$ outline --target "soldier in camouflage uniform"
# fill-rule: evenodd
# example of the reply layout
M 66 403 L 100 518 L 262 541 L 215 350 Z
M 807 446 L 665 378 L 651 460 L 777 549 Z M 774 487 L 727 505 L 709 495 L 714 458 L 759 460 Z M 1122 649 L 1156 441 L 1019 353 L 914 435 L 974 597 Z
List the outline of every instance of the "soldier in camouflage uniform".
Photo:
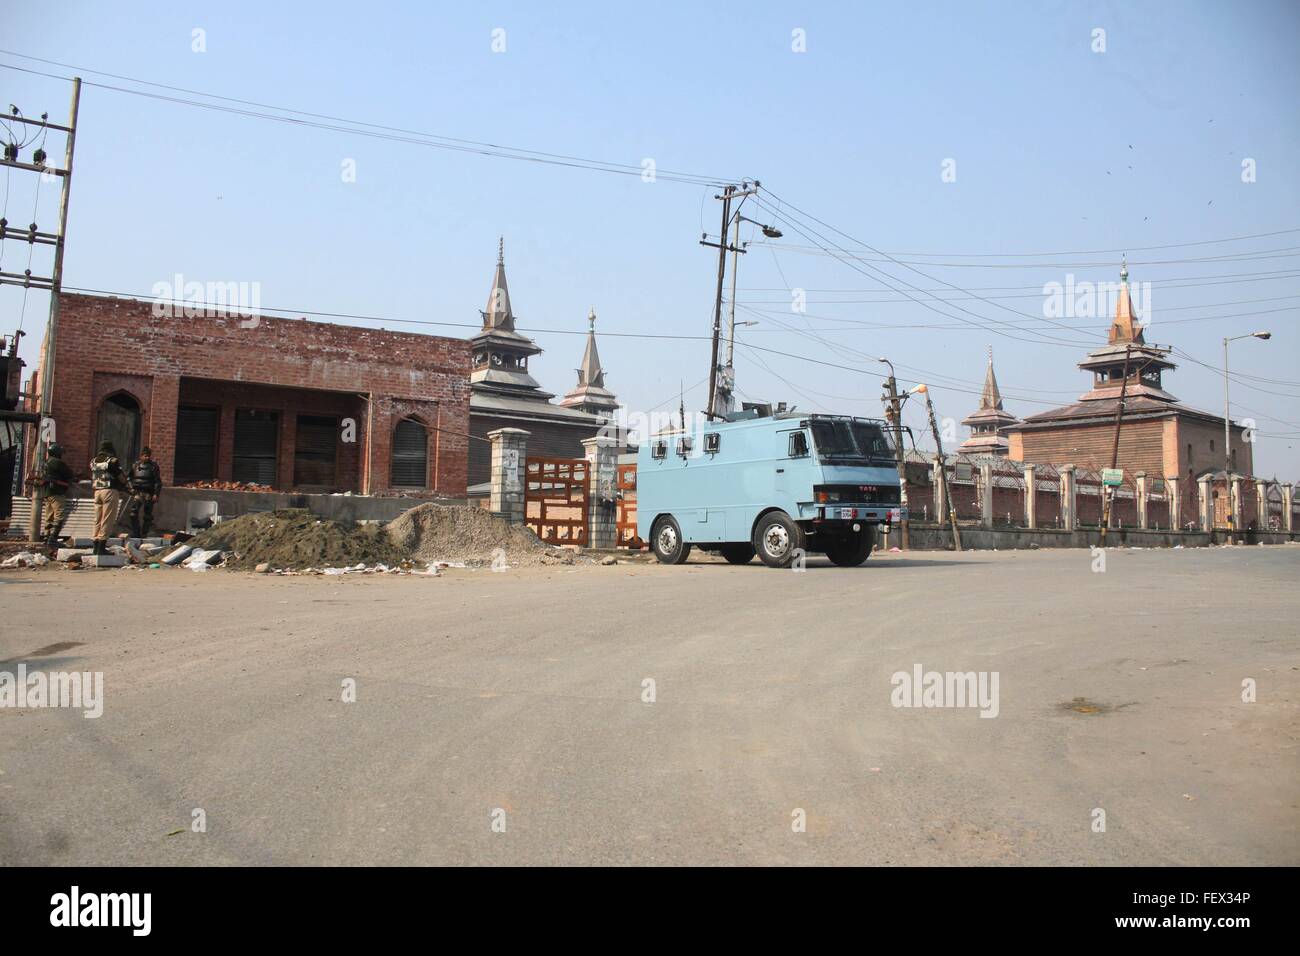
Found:
M 126 478 L 112 442 L 104 441 L 99 447 L 99 451 L 90 464 L 95 510 L 94 555 L 107 554 L 106 545 L 107 539 L 116 527 L 120 504 L 119 494 L 127 490 Z
M 40 483 L 44 495 L 43 504 L 42 525 L 45 532 L 45 544 L 51 551 L 55 550 L 68 514 L 67 501 L 68 490 L 74 476 L 68 465 L 62 460 L 63 452 L 62 446 L 56 443 L 50 445 L 47 451 L 47 457 Z
M 128 474 L 128 481 L 130 488 L 130 501 L 128 507 L 128 514 L 133 537 L 142 538 L 147 534 L 152 522 L 154 505 L 157 501 L 162 487 L 161 473 L 157 463 L 152 460 L 150 447 L 144 447 L 141 452 L 140 457 L 132 466 Z

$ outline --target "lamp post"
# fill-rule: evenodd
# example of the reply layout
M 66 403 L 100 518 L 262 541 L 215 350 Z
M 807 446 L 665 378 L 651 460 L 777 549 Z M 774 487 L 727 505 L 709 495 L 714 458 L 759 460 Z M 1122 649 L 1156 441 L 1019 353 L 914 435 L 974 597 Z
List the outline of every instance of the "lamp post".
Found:
M 1233 533 L 1237 531 L 1234 520 L 1235 512 L 1233 500 L 1231 470 L 1230 430 L 1231 424 L 1229 390 L 1229 343 L 1240 339 L 1255 338 L 1266 340 L 1271 339 L 1271 331 L 1258 331 L 1251 333 L 1223 339 L 1224 355 L 1224 391 L 1225 395 L 1224 418 L 1224 459 L 1226 516 L 1229 532 L 1229 543 L 1231 543 Z

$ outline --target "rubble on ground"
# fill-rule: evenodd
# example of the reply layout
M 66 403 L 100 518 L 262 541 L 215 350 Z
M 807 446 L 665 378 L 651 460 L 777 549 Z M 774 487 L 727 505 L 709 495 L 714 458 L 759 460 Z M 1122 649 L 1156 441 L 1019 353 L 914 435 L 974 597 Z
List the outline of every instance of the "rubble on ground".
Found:
M 196 550 L 216 550 L 225 552 L 224 566 L 236 570 L 252 570 L 264 563 L 277 570 L 354 566 L 358 563 L 398 565 L 409 555 L 393 544 L 377 525 L 355 526 L 316 516 L 306 509 L 282 509 L 274 511 L 249 514 L 223 521 L 195 536 L 186 544 Z M 170 563 L 171 554 L 163 562 Z
M 514 526 L 479 507 L 425 503 L 404 512 L 385 526 L 388 539 L 401 551 L 413 559 L 425 562 L 460 563 L 470 566 L 492 565 L 497 567 L 576 563 L 572 551 L 545 544 L 531 531 L 524 527 Z

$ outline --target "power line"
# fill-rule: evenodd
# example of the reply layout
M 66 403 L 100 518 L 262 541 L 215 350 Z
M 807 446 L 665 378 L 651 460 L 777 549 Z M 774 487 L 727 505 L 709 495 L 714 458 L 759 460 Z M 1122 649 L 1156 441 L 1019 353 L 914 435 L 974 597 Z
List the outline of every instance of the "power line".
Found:
M 1270 281 L 1274 279 L 1285 279 L 1300 278 L 1300 270 L 1269 270 L 1261 272 L 1220 274 L 1207 276 L 1188 276 L 1143 280 L 1142 285 L 1156 285 L 1168 288 L 1187 288 L 1233 284 L 1250 281 Z M 786 285 L 781 287 L 741 287 L 738 292 L 779 292 L 788 293 L 797 287 L 806 293 L 853 294 L 866 293 L 887 294 L 884 290 L 873 288 L 810 288 Z M 968 291 L 1011 291 L 1034 290 L 1034 294 L 1017 296 L 1007 295 L 984 297 L 989 299 L 1038 298 L 1043 294 L 1043 284 L 1022 286 L 968 286 Z M 833 302 L 828 300 L 828 304 L 863 304 L 875 302 L 888 303 L 902 300 L 883 299 L 879 300 L 841 300 Z M 924 292 L 945 292 L 947 288 L 921 289 Z M 1224 279 L 1229 281 L 1191 281 Z M 952 297 L 938 301 L 951 301 L 957 297 Z
M 857 271 L 876 279 L 888 288 L 905 295 L 924 307 L 948 318 L 963 322 L 993 333 L 1016 340 L 1030 342 L 1034 344 L 1051 344 L 1072 347 L 1079 347 L 1081 343 L 1049 338 L 1042 333 L 1031 331 L 1027 334 L 1038 336 L 1038 339 L 1027 339 L 1021 336 L 1014 335 L 1002 329 L 992 328 L 985 324 L 993 320 L 1004 326 L 1009 325 L 1003 320 L 994 320 L 970 311 L 961 306 L 954 306 L 957 310 L 973 317 L 980 321 L 972 322 L 934 308 L 927 304 L 927 300 L 919 299 L 895 288 L 879 276 L 864 272 L 851 260 L 847 260 L 840 256 L 834 256 L 840 261 Z M 775 208 L 758 196 L 756 200 L 763 208 L 810 241 L 816 244 L 817 240 L 812 238 L 807 232 L 780 210 Z M 867 268 L 915 290 L 920 288 L 868 264 Z M 824 226 L 827 225 L 787 203 L 783 203 L 805 218 L 810 219 Z M 1004 310 L 1023 317 L 1027 317 L 1025 313 L 1020 313 L 994 302 L 983 300 Z M 943 282 L 912 267 L 906 267 L 932 282 Z M 828 227 L 853 242 L 861 242 L 833 227 Z M 948 283 L 943 283 L 955 290 L 969 293 L 970 291 Z M 817 231 L 809 226 L 809 230 L 820 238 L 825 239 Z M 944 300 L 944 304 L 951 306 L 952 302 Z M 833 241 L 825 240 L 832 245 L 836 245 Z M 828 249 L 828 254 L 835 255 Z
M 185 89 L 85 68 L 69 66 L 90 73 L 241 105 L 229 106 L 92 81 L 83 81 L 86 86 L 192 107 L 297 126 L 345 133 L 451 151 L 631 176 L 644 177 L 647 171 L 641 164 L 620 163 L 458 138 L 315 113 Z M 718 185 L 735 180 L 655 167 L 653 179 L 696 185 Z M 0 67 L 30 74 L 68 81 L 74 78 L 0 62 Z M 0 52 L 35 60 L 41 59 L 0 49 Z M 257 110 L 275 110 L 288 115 L 277 115 Z M 249 109 L 242 106 L 254 106 L 259 109 Z
M 1097 268 L 1121 266 L 1121 261 L 1041 262 L 1002 262 L 996 263 L 938 262 L 899 258 L 894 254 L 881 253 L 873 257 L 846 250 L 844 254 L 854 260 L 864 262 L 888 262 L 900 265 L 917 265 L 935 268 L 1026 269 Z M 1300 255 L 1300 245 L 1252 252 L 1231 253 L 1215 256 L 1154 260 L 1128 260 L 1130 266 L 1155 266 L 1219 262 L 1228 263 L 1294 257 Z M 828 255 L 839 258 L 836 254 L 814 244 L 810 246 L 786 243 L 780 243 L 781 250 L 797 254 L 820 256 Z M 765 241 L 754 241 L 753 246 L 764 246 L 773 244 Z
M 1272 237 L 1300 232 L 1300 226 L 1276 231 L 1216 239 L 1124 248 L 1083 250 L 1071 250 L 1048 252 L 961 253 L 948 252 L 940 253 L 908 252 L 892 252 L 893 256 L 914 256 L 920 258 L 948 257 L 953 258 L 994 258 L 1018 256 L 1023 257 L 1047 257 L 1059 255 L 1090 255 L 1117 254 L 1218 244 Z

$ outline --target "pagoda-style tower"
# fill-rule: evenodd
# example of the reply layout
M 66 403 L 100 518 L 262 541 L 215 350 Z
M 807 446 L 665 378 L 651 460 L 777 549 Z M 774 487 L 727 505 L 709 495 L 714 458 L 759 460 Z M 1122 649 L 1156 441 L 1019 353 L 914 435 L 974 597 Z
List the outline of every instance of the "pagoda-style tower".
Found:
M 517 331 L 505 274 L 503 242 L 498 247 L 498 257 L 481 330 L 470 339 L 471 353 L 468 463 L 468 482 L 471 497 L 486 497 L 491 473 L 491 443 L 488 436 L 497 429 L 514 428 L 528 432 L 527 455 L 574 459 L 586 456 L 583 440 L 607 435 L 617 400 L 604 385 L 605 371 L 601 366 L 594 335 L 594 309 L 577 385 L 559 404 L 529 373 L 529 359 L 543 351 L 533 340 Z
M 1081 402 L 1117 399 L 1124 382 L 1126 355 L 1128 363 L 1128 383 L 1124 393 L 1129 397 L 1142 396 L 1165 402 L 1177 402 L 1176 397 L 1161 388 L 1162 371 L 1177 367 L 1166 358 L 1167 350 L 1147 345 L 1143 335 L 1144 328 L 1133 313 L 1128 282 L 1126 257 L 1121 266 L 1121 283 L 1115 318 L 1109 329 L 1107 345 L 1091 352 L 1078 367 L 1094 374 L 1093 388 L 1079 397 Z
M 553 393 L 544 392 L 539 383 L 528 373 L 528 358 L 543 351 L 534 341 L 515 331 L 515 317 L 512 310 L 504 265 L 503 243 L 500 239 L 498 258 L 486 310 L 481 312 L 483 323 L 481 331 L 470 340 L 473 350 L 470 383 L 475 392 L 497 392 L 545 401 L 553 397 Z
M 958 453 L 977 454 L 989 454 L 1003 456 L 1008 455 L 1008 440 L 998 432 L 1006 426 L 1017 423 L 1018 419 L 1004 409 L 993 366 L 992 350 L 990 346 L 985 380 L 978 409 L 961 422 L 971 428 L 971 436 L 957 448 Z
M 596 316 L 593 306 L 588 315 L 589 331 L 581 366 L 577 369 L 578 381 L 576 386 L 561 400 L 560 404 L 605 418 L 611 417 L 619 405 L 613 392 L 605 387 L 604 372 L 599 359 L 594 329 Z

